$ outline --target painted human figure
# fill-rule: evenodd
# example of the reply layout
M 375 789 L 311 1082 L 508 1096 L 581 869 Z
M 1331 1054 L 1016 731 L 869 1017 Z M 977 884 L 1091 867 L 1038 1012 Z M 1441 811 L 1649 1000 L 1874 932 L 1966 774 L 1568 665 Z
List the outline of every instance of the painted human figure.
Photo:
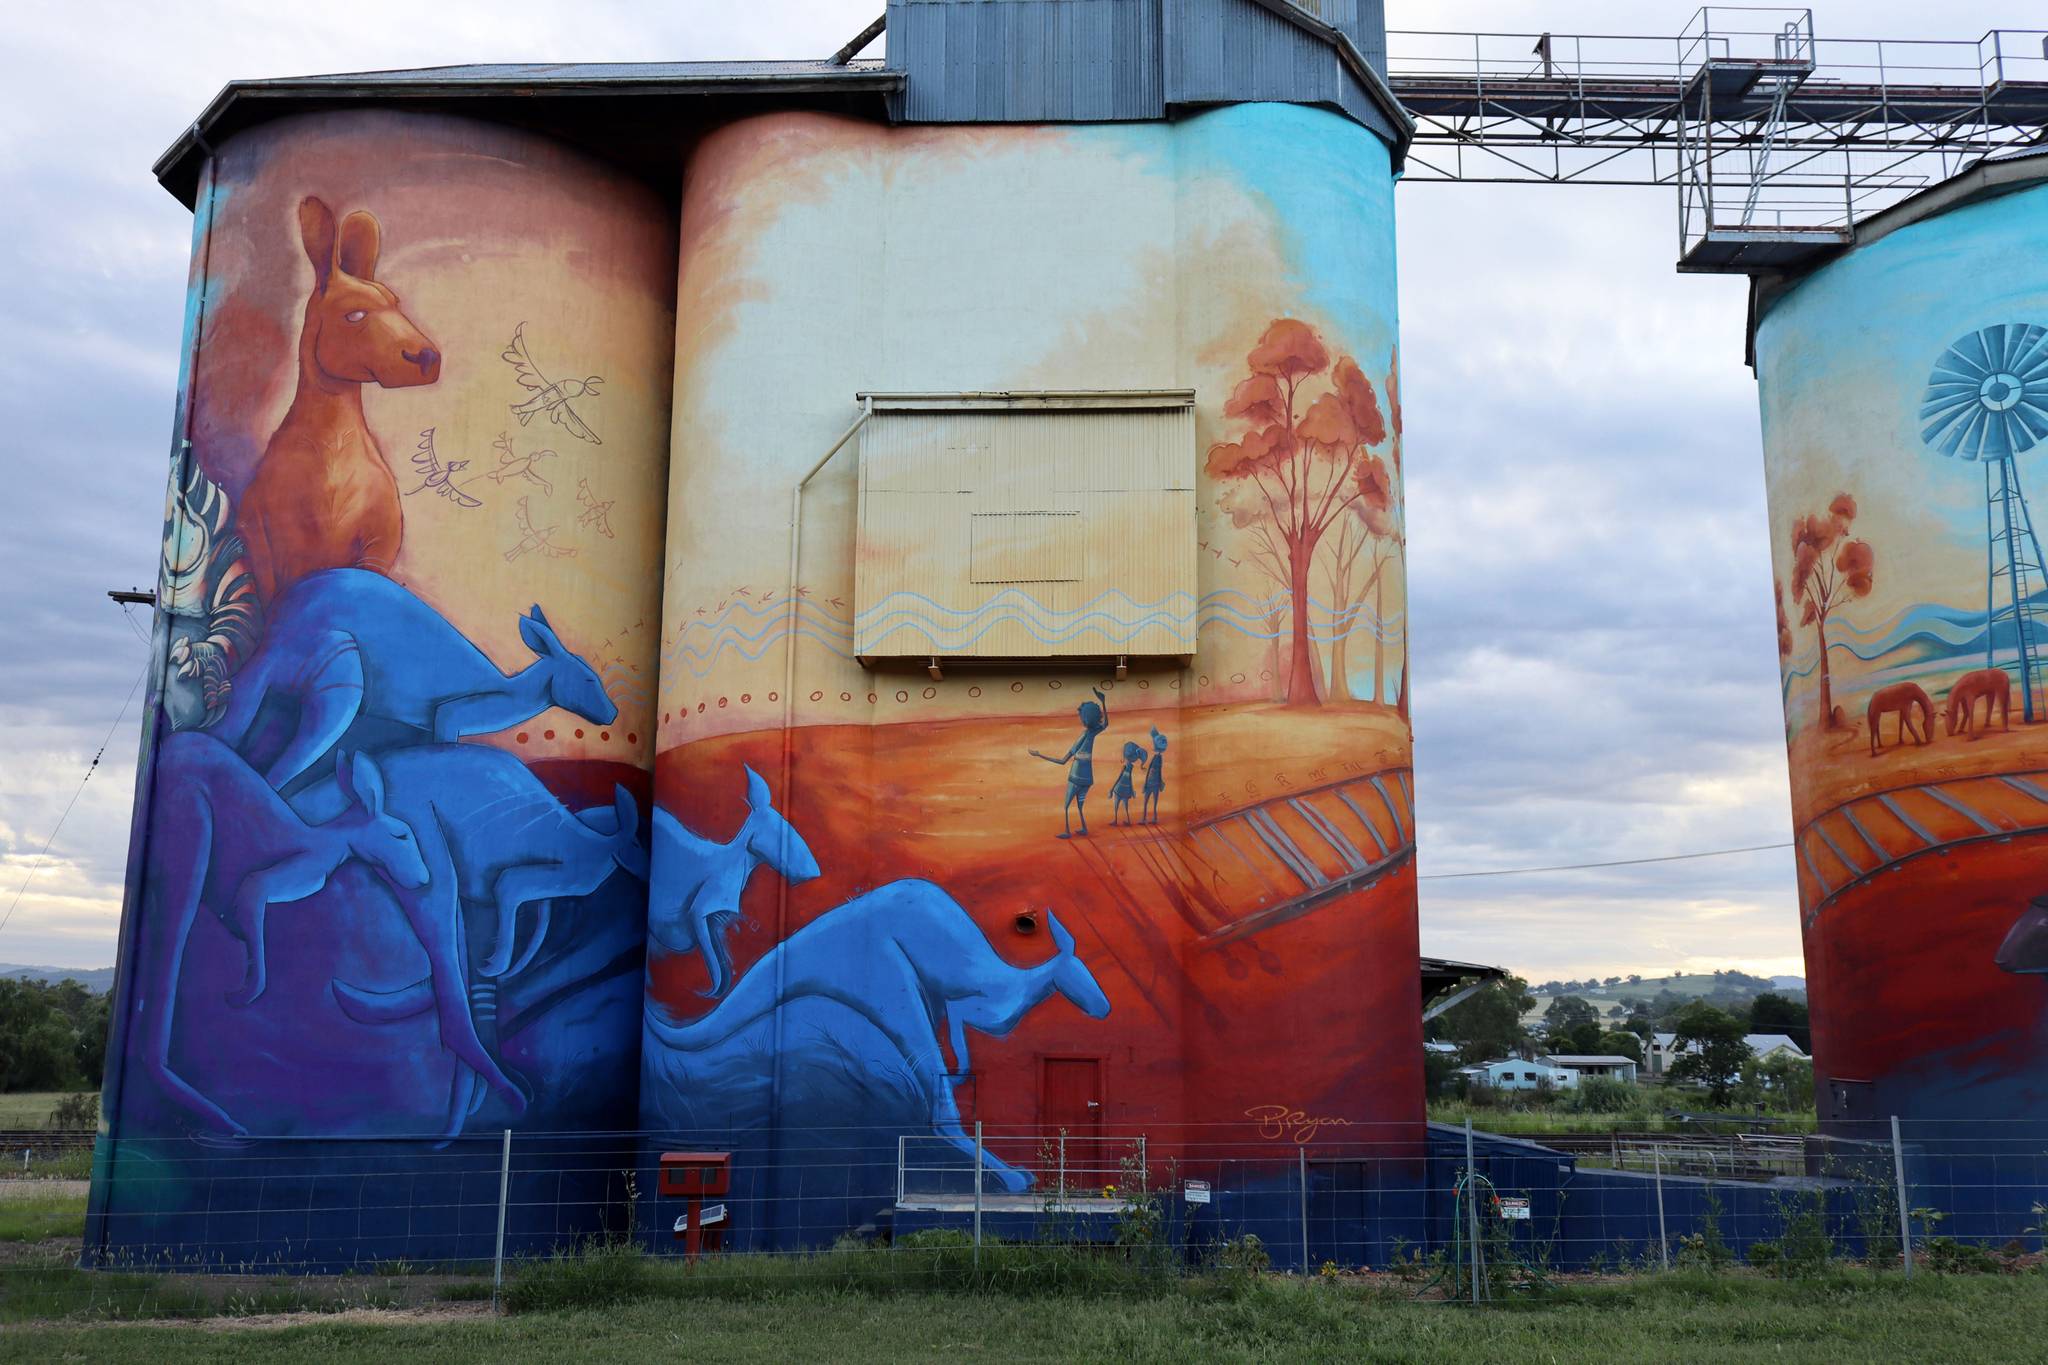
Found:
M 1061 766 L 1071 765 L 1063 811 L 1063 831 L 1057 838 L 1066 839 L 1073 837 L 1072 818 L 1078 816 L 1080 825 L 1079 834 L 1085 837 L 1088 833 L 1085 817 L 1085 799 L 1093 784 L 1092 749 L 1096 738 L 1107 729 L 1107 697 L 1099 688 L 1094 690 L 1095 701 L 1081 703 L 1076 711 L 1082 725 L 1082 733 L 1063 757 L 1054 758 L 1035 749 L 1027 751 L 1033 756 Z
M 1143 811 L 1141 822 L 1155 825 L 1158 819 L 1157 806 L 1164 787 L 1164 753 L 1168 745 L 1167 737 L 1154 726 L 1150 731 L 1152 755 L 1147 766 L 1143 788 Z
M 1113 811 L 1112 824 L 1120 822 L 1127 824 L 1135 823 L 1130 818 L 1129 807 L 1135 795 L 1133 773 L 1136 765 L 1145 758 L 1145 750 L 1135 742 L 1125 741 L 1122 752 L 1123 763 L 1121 771 L 1112 788 Z

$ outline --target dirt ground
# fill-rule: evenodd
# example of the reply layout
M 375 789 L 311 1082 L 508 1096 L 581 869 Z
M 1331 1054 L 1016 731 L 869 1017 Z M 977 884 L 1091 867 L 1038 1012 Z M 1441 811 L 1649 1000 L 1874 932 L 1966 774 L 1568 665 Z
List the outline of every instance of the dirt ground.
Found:
M 1888 717 L 1883 723 L 1884 748 L 1871 755 L 1868 732 L 1860 718 L 1843 730 L 1825 731 L 1811 725 L 1795 734 L 1789 746 L 1795 827 L 1802 828 L 1818 816 L 1859 797 L 1907 786 L 1959 778 L 2048 770 L 2048 723 L 2021 724 L 2016 708 L 2011 728 L 1950 737 L 1937 714 L 1930 743 L 1897 743 L 1896 720 Z

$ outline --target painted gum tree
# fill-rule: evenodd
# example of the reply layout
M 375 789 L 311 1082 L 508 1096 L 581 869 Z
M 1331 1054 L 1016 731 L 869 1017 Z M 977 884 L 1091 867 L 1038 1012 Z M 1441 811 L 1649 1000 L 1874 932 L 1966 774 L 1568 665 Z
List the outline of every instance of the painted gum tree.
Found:
M 1247 357 L 1248 377 L 1236 385 L 1223 414 L 1247 428 L 1238 440 L 1210 447 L 1207 473 L 1219 482 L 1250 485 L 1257 495 L 1231 499 L 1241 514 L 1262 519 L 1285 567 L 1290 619 L 1286 701 L 1295 705 L 1319 703 L 1317 662 L 1310 629 L 1311 573 L 1326 532 L 1369 494 L 1360 481 L 1360 467 L 1372 448 L 1387 440 L 1387 427 L 1372 385 L 1348 355 L 1332 365 L 1329 350 L 1311 327 L 1295 318 L 1272 322 Z M 1320 392 L 1309 401 L 1308 385 L 1327 373 Z
M 1831 613 L 1845 602 L 1870 595 L 1874 583 L 1875 553 L 1867 542 L 1849 538 L 1848 532 L 1859 511 L 1855 499 L 1847 493 L 1838 493 L 1825 512 L 1796 518 L 1791 533 L 1793 598 L 1802 606 L 1800 625 L 1814 627 L 1819 651 L 1818 673 L 1820 718 L 1823 729 L 1835 727 L 1826 626 Z

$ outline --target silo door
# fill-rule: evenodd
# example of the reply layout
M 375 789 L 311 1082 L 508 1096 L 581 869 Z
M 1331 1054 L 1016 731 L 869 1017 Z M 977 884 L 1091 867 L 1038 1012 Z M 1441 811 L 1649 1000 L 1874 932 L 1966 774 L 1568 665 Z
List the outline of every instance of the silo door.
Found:
M 1064 1130 L 1072 1138 L 1092 1138 L 1099 1134 L 1103 1104 L 1100 1058 L 1049 1058 L 1043 1059 L 1041 1102 L 1041 1124 L 1048 1135 Z

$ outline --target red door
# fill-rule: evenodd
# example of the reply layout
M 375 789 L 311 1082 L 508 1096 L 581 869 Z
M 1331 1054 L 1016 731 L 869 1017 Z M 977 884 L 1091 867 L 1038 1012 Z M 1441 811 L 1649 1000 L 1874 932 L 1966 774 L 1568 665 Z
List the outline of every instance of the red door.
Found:
M 1041 1123 L 1048 1137 L 1064 1130 L 1070 1137 L 1093 1138 L 1100 1132 L 1103 1097 L 1100 1058 L 1044 1058 L 1043 1062 L 1041 1112 Z

